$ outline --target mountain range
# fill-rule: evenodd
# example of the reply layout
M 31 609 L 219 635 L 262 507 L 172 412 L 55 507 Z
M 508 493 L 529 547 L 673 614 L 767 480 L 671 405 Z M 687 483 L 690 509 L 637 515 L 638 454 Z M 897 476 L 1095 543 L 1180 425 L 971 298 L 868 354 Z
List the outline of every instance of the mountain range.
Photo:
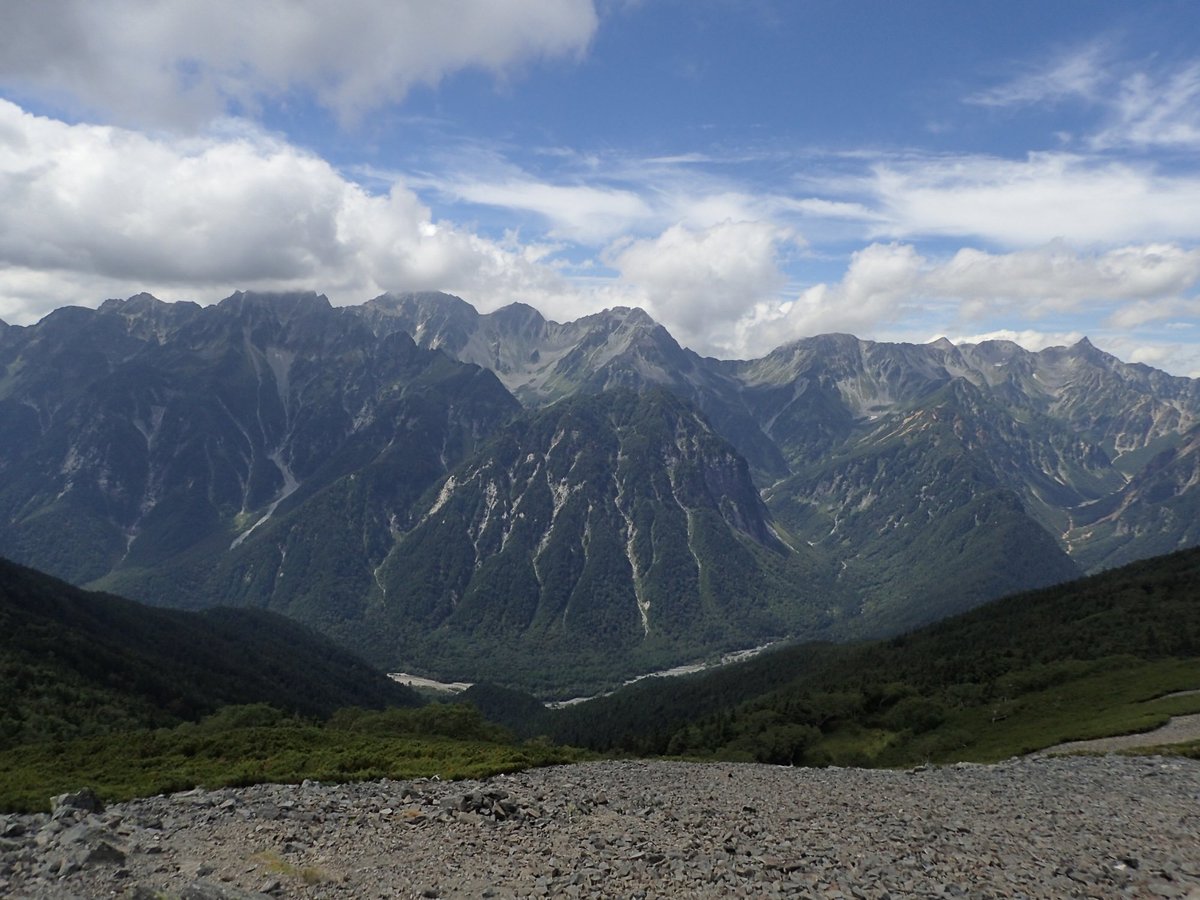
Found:
M 1121 362 L 1086 342 L 1031 353 L 1009 342 L 889 344 L 830 334 L 790 343 L 755 361 L 715 360 L 687 350 L 641 310 L 613 309 L 561 325 L 518 303 L 487 315 L 445 294 L 384 295 L 359 306 L 334 308 L 319 294 L 237 294 L 214 306 L 161 302 L 145 294 L 90 309 L 62 308 L 33 326 L 0 328 L 0 554 L 87 586 L 184 609 L 230 604 L 271 609 L 310 624 L 385 666 L 563 693 L 718 652 L 783 638 L 880 635 L 914 627 L 1000 596 L 1200 543 L 1200 382 Z

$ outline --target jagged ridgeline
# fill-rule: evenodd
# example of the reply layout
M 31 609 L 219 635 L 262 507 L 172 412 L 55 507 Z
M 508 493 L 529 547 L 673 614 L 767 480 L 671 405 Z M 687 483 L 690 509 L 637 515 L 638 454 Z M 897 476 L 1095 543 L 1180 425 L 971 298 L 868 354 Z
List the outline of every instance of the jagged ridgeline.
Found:
M 386 295 L 357 307 L 334 308 L 319 294 L 236 294 L 215 306 L 160 302 L 149 296 L 56 311 L 34 326 L 0 328 L 0 554 L 71 580 L 163 605 L 199 608 L 223 603 L 268 608 L 304 621 L 364 652 L 377 664 L 467 680 L 485 677 L 556 693 L 777 638 L 887 634 L 1021 590 L 1200 542 L 1200 388 L 1197 381 L 1122 363 L 1085 342 L 1032 354 L 1008 342 L 883 344 L 835 334 L 794 342 L 754 361 L 720 361 L 693 354 L 641 310 L 613 309 L 561 325 L 520 304 L 486 314 L 444 294 Z

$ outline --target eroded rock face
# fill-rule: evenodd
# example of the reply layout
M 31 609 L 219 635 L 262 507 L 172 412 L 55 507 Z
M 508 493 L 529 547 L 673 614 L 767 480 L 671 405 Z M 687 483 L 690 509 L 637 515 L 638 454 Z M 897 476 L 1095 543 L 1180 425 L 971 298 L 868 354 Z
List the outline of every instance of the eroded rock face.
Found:
M 909 772 L 843 769 L 809 770 L 750 765 L 616 762 L 560 767 L 479 782 L 385 781 L 352 785 L 305 784 L 190 792 L 114 805 L 101 813 L 0 817 L 0 893 L 29 898 L 124 896 L 237 900 L 248 897 L 538 897 L 901 896 L 1086 897 L 1196 896 L 1200 889 L 1200 763 L 1185 759 L 1107 757 L 1016 761 L 996 766 L 923 767 Z

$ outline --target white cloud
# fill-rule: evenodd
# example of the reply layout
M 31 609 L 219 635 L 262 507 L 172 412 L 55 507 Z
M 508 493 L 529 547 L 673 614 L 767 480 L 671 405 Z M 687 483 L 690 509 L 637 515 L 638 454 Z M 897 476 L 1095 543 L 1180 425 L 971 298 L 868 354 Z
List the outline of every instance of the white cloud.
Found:
M 799 216 L 838 220 L 869 218 L 871 213 L 853 204 L 811 199 L 796 200 L 774 192 L 755 191 L 739 183 L 694 166 L 687 161 L 590 155 L 585 157 L 556 147 L 539 153 L 554 158 L 554 171 L 534 173 L 511 162 L 496 149 L 476 147 L 459 150 L 440 161 L 443 172 L 422 175 L 418 183 L 448 202 L 535 214 L 544 220 L 550 237 L 596 247 L 622 237 L 650 237 L 676 224 L 700 231 L 726 222 L 775 221 Z
M 807 288 L 795 300 L 782 303 L 764 299 L 738 324 L 738 338 L 743 354 L 757 355 L 785 342 L 821 333 L 846 332 L 865 335 L 900 318 L 920 284 L 926 263 L 911 245 L 893 244 L 873 244 L 853 254 L 842 282 L 832 285 L 823 283 Z
M 793 235 L 769 223 L 727 221 L 707 228 L 695 229 L 675 224 L 655 238 L 621 243 L 610 249 L 608 259 L 620 273 L 622 280 L 644 293 L 646 307 L 683 343 L 702 352 L 721 352 L 733 346 L 732 326 L 750 306 L 776 294 L 786 281 L 779 267 L 780 254 Z
M 743 350 L 759 354 L 782 342 L 827 331 L 847 331 L 865 336 L 887 332 L 897 323 L 936 322 L 939 332 L 961 337 L 965 325 L 1002 321 L 1025 322 L 1050 316 L 1087 319 L 1096 330 L 1099 314 L 1109 310 L 1109 326 L 1130 329 L 1146 323 L 1185 316 L 1200 309 L 1200 301 L 1182 295 L 1195 291 L 1200 277 L 1200 250 L 1184 250 L 1172 245 L 1129 246 L 1098 254 L 1079 253 L 1060 243 L 1001 255 L 965 248 L 944 261 L 924 257 L 911 244 L 873 244 L 853 254 L 841 282 L 815 284 L 790 303 L 762 302 L 738 324 Z M 985 334 L 1006 337 L 1039 350 L 1044 332 L 1026 327 L 992 326 Z M 1049 334 L 1046 340 L 1088 332 L 1087 327 Z
M 1108 77 L 1105 66 L 1111 55 L 1109 48 L 1098 42 L 1081 48 L 1073 49 L 1047 63 L 1029 68 L 1010 81 L 968 97 L 966 102 L 978 105 L 994 107 L 1009 107 L 1058 102 L 1070 98 L 1093 98 Z
M 1200 343 L 1185 343 L 1168 340 L 1147 340 L 1143 336 L 1118 333 L 1101 334 L 1099 339 L 1092 338 L 1094 344 L 1122 360 L 1129 362 L 1142 363 L 1178 375 L 1200 379 Z
M 1200 64 L 1194 64 L 1163 77 L 1157 77 L 1144 73 L 1136 73 L 1123 82 L 1110 103 L 1110 120 L 1100 132 L 1091 138 L 1091 145 L 1100 149 L 1124 146 L 1147 147 L 1200 148 Z
M 1143 166 L 1094 160 L 1072 154 L 1040 153 L 1018 161 L 987 157 L 958 157 L 882 162 L 859 188 L 870 196 L 882 222 L 870 230 L 875 237 L 908 238 L 919 236 L 971 236 L 1013 247 L 1036 246 L 1061 238 L 1078 245 L 1108 245 L 1138 241 L 1200 241 L 1200 177 L 1193 175 L 1167 175 Z
M 514 178 L 501 181 L 461 181 L 440 185 L 443 192 L 470 203 L 534 212 L 549 220 L 552 236 L 590 243 L 610 240 L 636 224 L 651 218 L 652 212 L 643 198 L 629 190 L 579 185 L 558 185 L 525 178 Z
M 538 58 L 577 55 L 585 50 L 599 23 L 592 0 L 348 0 L 334 4 L 318 0 L 210 0 L 204 3 L 146 2 L 141 0 L 7 0 L 0 37 L 0 84 L 112 115 L 126 123 L 196 125 L 233 108 L 252 109 L 262 100 L 283 98 L 296 89 L 312 93 L 319 103 L 347 120 L 386 103 L 401 100 L 416 83 L 434 85 L 451 73 L 475 66 L 501 75 Z
M 1117 329 L 1133 329 L 1149 323 L 1165 322 L 1177 319 L 1200 321 L 1200 299 L 1174 297 L 1176 298 L 1139 300 L 1124 306 L 1114 312 L 1107 320 L 1107 324 Z
M 1106 150 L 1121 147 L 1146 148 L 1200 148 L 1200 62 L 1190 62 L 1173 69 L 1148 61 L 1139 67 L 1119 58 L 1115 48 L 1099 42 L 1067 52 L 1043 65 L 1034 67 L 1008 82 L 966 98 L 969 104 L 1005 108 L 1058 104 L 1072 99 L 1100 113 L 1100 122 L 1084 142 L 1092 149 Z
M 397 181 L 386 195 L 369 194 L 322 160 L 282 142 L 255 132 L 184 139 L 154 138 L 117 128 L 67 124 L 27 113 L 0 100 L 0 317 L 25 322 L 65 302 L 94 303 L 105 297 L 151 289 L 172 297 L 212 300 L 237 288 L 319 288 L 337 302 L 358 302 L 379 289 L 446 289 L 472 296 L 484 306 L 570 292 L 565 280 L 544 259 L 545 247 L 492 241 L 435 218 L 413 193 Z
M 1088 302 L 1105 302 L 1167 297 L 1186 291 L 1200 279 L 1200 250 L 1185 251 L 1175 245 L 1150 245 L 1122 247 L 1102 254 L 1081 254 L 1059 241 L 1044 247 L 1005 254 L 991 254 L 965 247 L 944 263 L 928 268 L 921 287 L 931 295 L 992 303 L 1005 302 L 1021 305 L 1028 313 L 1036 315 L 1053 310 L 1073 310 Z

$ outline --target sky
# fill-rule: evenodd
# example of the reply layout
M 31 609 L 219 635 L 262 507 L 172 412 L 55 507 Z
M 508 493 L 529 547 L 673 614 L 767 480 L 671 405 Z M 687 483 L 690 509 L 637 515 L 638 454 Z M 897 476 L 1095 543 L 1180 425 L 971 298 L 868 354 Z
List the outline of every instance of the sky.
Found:
M 617 305 L 643 307 L 686 345 L 709 356 L 750 358 L 799 337 L 840 330 L 873 340 L 1010 339 L 1034 350 L 1088 338 L 1120 358 L 1200 378 L 1200 4 L 1189 0 L 575 0 L 180 0 L 6 0 L 0 43 L 0 319 L 28 325 L 57 307 L 149 292 L 163 299 L 214 302 L 238 290 L 317 290 L 336 304 L 360 303 L 385 291 L 446 290 L 487 311 L 521 300 L 560 322 Z

